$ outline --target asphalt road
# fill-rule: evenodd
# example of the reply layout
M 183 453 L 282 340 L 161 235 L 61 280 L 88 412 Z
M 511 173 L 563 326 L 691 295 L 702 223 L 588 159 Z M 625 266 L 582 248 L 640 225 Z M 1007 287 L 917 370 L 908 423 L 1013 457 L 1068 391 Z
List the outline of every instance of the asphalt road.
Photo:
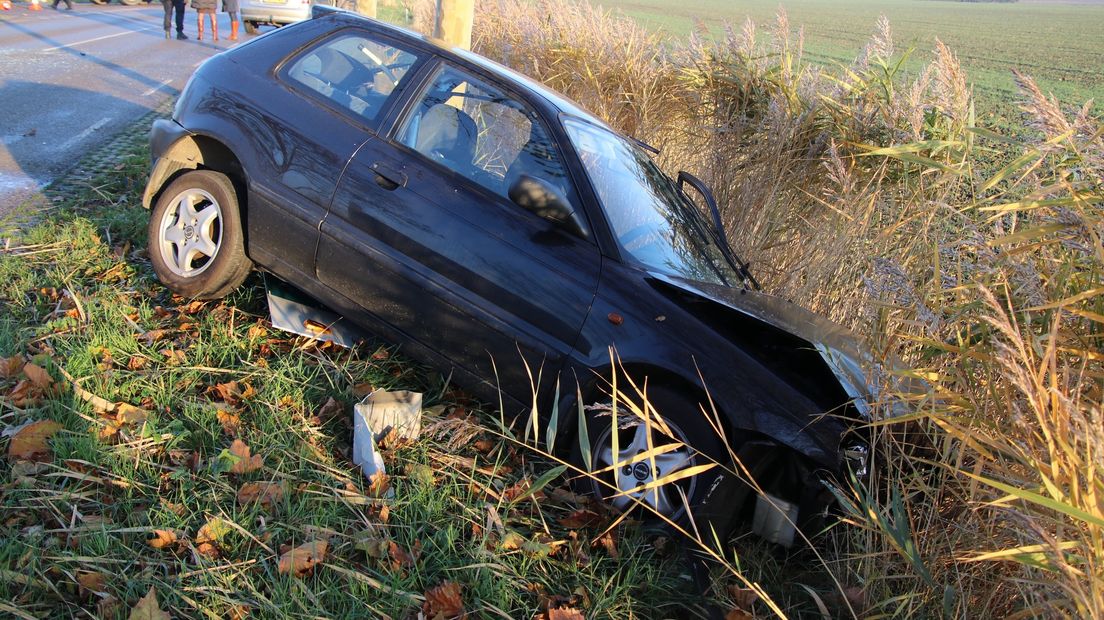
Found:
M 165 40 L 162 28 L 163 11 L 159 2 L 140 6 L 75 4 L 73 11 L 54 11 L 46 1 L 42 12 L 27 11 L 27 4 L 16 4 L 12 11 L 0 12 L 0 217 L 36 194 L 38 190 L 66 171 L 85 154 L 182 89 L 189 76 L 203 60 L 229 46 L 229 23 L 226 14 L 218 13 L 221 41 L 196 41 L 196 14 L 189 8 L 185 14 L 185 31 L 190 41 Z

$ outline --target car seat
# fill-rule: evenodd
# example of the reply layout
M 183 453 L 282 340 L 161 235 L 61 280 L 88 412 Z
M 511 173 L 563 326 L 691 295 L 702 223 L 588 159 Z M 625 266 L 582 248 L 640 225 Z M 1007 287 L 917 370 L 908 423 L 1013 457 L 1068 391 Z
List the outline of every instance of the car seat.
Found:
M 455 107 L 444 104 L 435 104 L 427 110 L 420 120 L 414 149 L 434 160 L 444 163 L 457 172 L 470 177 L 473 167 L 477 136 L 477 127 L 475 122 L 469 115 Z

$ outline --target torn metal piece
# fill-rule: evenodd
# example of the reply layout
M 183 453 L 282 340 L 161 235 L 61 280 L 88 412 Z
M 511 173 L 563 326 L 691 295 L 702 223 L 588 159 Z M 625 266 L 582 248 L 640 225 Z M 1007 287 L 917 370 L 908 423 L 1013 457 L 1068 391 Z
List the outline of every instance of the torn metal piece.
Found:
M 422 404 L 422 394 L 418 392 L 375 390 L 369 394 L 359 403 L 353 407 L 358 421 L 363 419 L 368 426 L 375 430 L 375 438 L 379 439 L 386 435 L 391 435 L 396 438 L 412 440 L 417 439 L 421 430 Z
M 327 341 L 348 348 L 353 348 L 357 343 L 365 338 L 365 334 L 348 320 L 333 312 L 318 306 L 314 300 L 277 278 L 265 275 L 264 281 L 272 326 L 281 330 L 318 340 Z
M 378 473 L 386 473 L 383 459 L 376 447 L 375 436 L 371 427 L 360 409 L 360 405 L 357 405 L 354 414 L 353 448 L 352 457 L 354 464 L 359 465 L 365 477 L 369 480 Z

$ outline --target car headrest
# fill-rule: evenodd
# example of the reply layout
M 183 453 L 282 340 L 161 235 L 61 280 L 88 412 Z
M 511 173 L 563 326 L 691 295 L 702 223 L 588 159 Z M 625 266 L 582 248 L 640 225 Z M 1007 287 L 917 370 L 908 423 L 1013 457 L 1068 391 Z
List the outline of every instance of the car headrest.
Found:
M 447 104 L 434 104 L 423 116 L 420 121 L 415 149 L 432 157 L 439 157 L 454 165 L 454 169 L 464 172 L 473 165 L 477 135 L 477 128 L 473 119 L 463 111 Z
M 330 49 L 324 47 L 315 52 L 320 62 L 320 70 L 317 77 L 331 85 L 345 87 L 344 81 L 353 73 L 355 68 L 350 60 L 342 54 Z

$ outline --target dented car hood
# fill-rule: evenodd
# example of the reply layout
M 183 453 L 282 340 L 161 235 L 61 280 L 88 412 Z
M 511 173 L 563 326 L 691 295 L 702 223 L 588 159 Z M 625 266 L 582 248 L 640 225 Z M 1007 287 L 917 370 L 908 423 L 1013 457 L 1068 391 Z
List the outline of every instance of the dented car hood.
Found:
M 859 336 L 826 318 L 779 297 L 757 291 L 691 280 L 672 275 L 652 272 L 651 277 L 683 292 L 717 304 L 784 331 L 805 341 L 819 353 L 859 412 L 866 418 L 870 418 L 871 404 L 876 401 L 877 388 L 867 375 L 868 371 L 879 369 L 869 349 Z

